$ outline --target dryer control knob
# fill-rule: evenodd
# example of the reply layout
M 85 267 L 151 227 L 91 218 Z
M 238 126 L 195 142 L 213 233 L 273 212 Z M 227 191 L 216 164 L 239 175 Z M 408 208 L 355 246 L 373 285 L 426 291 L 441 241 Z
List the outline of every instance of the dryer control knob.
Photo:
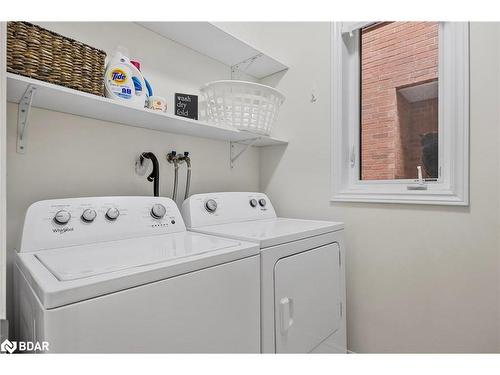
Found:
M 252 207 L 256 207 L 257 205 L 258 204 L 256 199 L 251 199 L 249 202 L 250 206 Z
M 71 213 L 65 210 L 60 210 L 55 214 L 54 218 L 54 222 L 60 225 L 64 225 L 68 223 L 71 218 Z
M 108 220 L 112 220 L 113 221 L 117 219 L 119 217 L 120 213 L 118 209 L 113 207 L 108 209 L 105 215 Z
M 88 223 L 93 222 L 97 215 L 96 211 L 92 209 L 85 209 L 82 214 L 81 217 L 81 218 L 83 221 Z
M 205 208 L 209 213 L 213 213 L 216 211 L 217 207 L 217 202 L 213 199 L 208 199 L 205 203 Z
M 259 204 L 261 207 L 265 207 L 267 203 L 265 199 L 259 199 Z
M 160 219 L 163 218 L 166 213 L 166 207 L 161 204 L 154 204 L 152 207 L 151 212 L 151 216 L 156 219 Z

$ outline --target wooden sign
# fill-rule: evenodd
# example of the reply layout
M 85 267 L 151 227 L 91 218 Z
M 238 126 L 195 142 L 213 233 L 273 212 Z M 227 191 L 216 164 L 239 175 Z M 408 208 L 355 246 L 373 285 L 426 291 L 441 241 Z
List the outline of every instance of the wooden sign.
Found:
M 185 94 L 179 93 L 175 93 L 175 115 L 179 116 L 193 119 L 198 120 L 198 96 L 194 95 Z

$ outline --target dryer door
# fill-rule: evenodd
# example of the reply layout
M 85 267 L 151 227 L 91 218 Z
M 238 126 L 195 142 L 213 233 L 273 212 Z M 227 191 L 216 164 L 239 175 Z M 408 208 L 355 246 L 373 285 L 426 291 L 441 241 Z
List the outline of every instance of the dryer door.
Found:
M 338 243 L 332 243 L 318 248 L 294 255 L 279 259 L 275 265 L 274 273 L 275 299 L 275 348 L 277 353 L 305 353 L 311 351 L 340 327 L 341 320 L 340 267 L 340 249 Z

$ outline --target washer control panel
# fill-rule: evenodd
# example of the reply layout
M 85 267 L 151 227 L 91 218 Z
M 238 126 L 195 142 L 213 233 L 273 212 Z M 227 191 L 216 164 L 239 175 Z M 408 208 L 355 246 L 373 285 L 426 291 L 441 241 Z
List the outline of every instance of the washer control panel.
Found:
M 87 198 L 64 199 L 40 201 L 31 205 L 26 214 L 21 242 L 19 251 L 24 252 L 109 241 L 160 234 L 174 233 L 186 230 L 182 217 L 176 204 L 170 198 L 156 197 L 91 197 Z
M 184 220 L 188 228 L 194 228 L 202 226 L 228 223 L 240 221 L 273 218 L 277 217 L 275 211 L 269 199 L 265 194 L 248 192 L 224 192 L 222 193 L 211 193 L 194 195 L 185 200 L 181 209 Z

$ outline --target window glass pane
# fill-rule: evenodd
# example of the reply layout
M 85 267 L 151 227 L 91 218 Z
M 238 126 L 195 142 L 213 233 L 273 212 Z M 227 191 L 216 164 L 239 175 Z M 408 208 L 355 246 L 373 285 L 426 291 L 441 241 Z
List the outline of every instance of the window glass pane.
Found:
M 361 61 L 361 146 L 360 179 L 368 180 L 417 179 L 417 167 L 421 166 L 423 177 L 429 179 L 437 179 L 438 173 L 438 22 L 381 22 L 362 29 L 360 41 Z

